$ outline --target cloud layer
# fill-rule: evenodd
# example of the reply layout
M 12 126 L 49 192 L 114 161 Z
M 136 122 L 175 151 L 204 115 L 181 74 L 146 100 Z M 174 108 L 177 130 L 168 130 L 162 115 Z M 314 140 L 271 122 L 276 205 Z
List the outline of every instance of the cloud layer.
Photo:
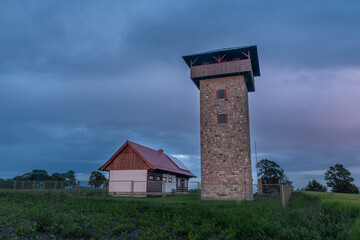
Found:
M 60 172 L 72 169 L 85 175 L 100 166 L 127 139 L 155 148 L 163 148 L 166 153 L 187 156 L 182 159 L 198 176 L 200 159 L 199 112 L 199 94 L 189 77 L 189 71 L 181 58 L 182 55 L 226 47 L 257 44 L 262 76 L 256 79 L 256 92 L 250 94 L 251 130 L 252 142 L 257 141 L 259 159 L 266 158 L 277 161 L 295 182 L 295 186 L 302 187 L 313 178 L 321 180 L 324 172 L 331 164 L 340 163 L 353 170 L 356 184 L 360 185 L 359 159 L 360 135 L 360 111 L 358 105 L 360 98 L 360 42 L 358 2 L 318 1 L 304 1 L 297 3 L 286 1 L 245 1 L 197 1 L 193 2 L 137 1 L 127 3 L 88 1 L 35 1 L 27 2 L 1 1 L 0 6 L 0 99 L 0 158 L 3 164 L 0 177 L 11 177 L 37 168 Z

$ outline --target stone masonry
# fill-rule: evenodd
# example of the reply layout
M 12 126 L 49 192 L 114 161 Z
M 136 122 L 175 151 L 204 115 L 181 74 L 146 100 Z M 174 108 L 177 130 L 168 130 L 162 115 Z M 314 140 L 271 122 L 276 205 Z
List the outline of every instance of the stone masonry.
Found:
M 200 104 L 201 148 L 201 176 L 202 188 L 201 195 L 202 199 L 211 200 L 252 200 L 253 196 L 252 191 L 252 180 L 251 157 L 249 115 L 248 104 L 248 89 L 243 75 L 208 79 L 204 79 L 200 81 Z M 227 114 L 227 123 L 219 124 L 217 120 L 219 114 Z M 226 99 L 217 99 L 217 90 L 226 90 Z

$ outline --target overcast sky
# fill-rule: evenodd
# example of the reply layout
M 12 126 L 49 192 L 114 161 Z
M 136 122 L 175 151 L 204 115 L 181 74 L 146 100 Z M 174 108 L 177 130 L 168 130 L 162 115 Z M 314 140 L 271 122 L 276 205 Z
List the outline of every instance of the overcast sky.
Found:
M 200 142 L 199 91 L 189 77 L 189 70 L 180 56 L 209 50 L 246 45 L 257 45 L 261 72 L 261 77 L 256 78 L 256 92 L 249 93 L 252 152 L 257 141 L 258 159 L 266 158 L 277 162 L 294 182 L 295 187 L 304 187 L 309 180 L 316 179 L 323 183 L 324 172 L 332 165 L 340 163 L 350 170 L 358 186 L 360 181 L 360 1 L 267 1 L 88 1 L 0 1 L 0 177 L 9 178 L 36 169 L 45 169 L 50 173 L 74 170 L 79 178 L 87 178 L 89 173 L 102 165 L 127 139 L 155 149 L 162 148 L 166 153 L 178 156 L 196 175 L 200 176 Z

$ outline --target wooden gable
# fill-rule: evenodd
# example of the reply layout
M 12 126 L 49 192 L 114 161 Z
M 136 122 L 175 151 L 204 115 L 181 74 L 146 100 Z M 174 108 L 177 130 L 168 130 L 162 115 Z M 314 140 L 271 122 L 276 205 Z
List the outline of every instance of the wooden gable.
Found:
M 106 171 L 113 170 L 131 170 L 146 169 L 150 169 L 150 168 L 138 154 L 128 145 L 112 160 L 112 161 L 105 169 Z

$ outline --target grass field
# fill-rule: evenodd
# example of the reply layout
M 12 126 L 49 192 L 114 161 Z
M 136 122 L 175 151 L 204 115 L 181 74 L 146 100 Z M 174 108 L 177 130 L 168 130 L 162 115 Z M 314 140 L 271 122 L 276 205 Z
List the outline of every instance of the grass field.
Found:
M 0 196 L 0 239 L 79 239 L 83 238 L 104 239 L 350 239 L 357 215 L 346 208 L 336 208 L 326 202 L 336 199 L 346 206 L 341 197 L 294 192 L 288 209 L 282 209 L 280 199 L 260 199 L 250 202 L 199 201 L 195 194 L 180 196 L 167 197 L 165 202 L 162 198 L 121 198 L 117 197 L 85 196 L 77 197 L 64 194 L 48 194 L 34 195 L 26 193 L 8 193 L 2 192 Z M 356 205 L 357 199 L 345 196 L 346 201 Z
M 352 218 L 357 218 L 356 222 L 350 231 L 350 239 L 360 239 L 360 194 L 352 194 L 330 193 L 308 192 L 305 193 L 311 197 L 320 201 L 322 207 L 326 212 L 335 213 L 341 213 L 346 215 Z

